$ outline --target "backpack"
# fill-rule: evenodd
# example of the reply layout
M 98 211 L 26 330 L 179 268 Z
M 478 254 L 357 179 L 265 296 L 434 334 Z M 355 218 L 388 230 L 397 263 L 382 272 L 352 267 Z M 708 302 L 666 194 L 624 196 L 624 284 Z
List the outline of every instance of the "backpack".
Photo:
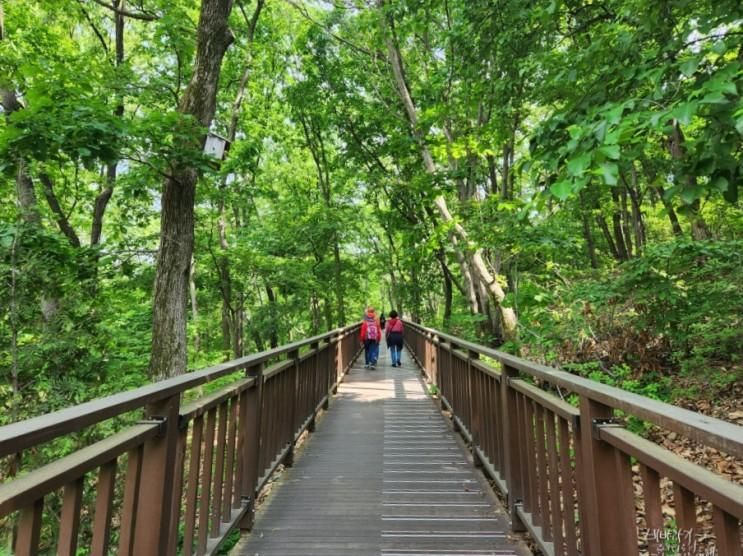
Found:
M 375 341 L 379 340 L 379 330 L 376 321 L 373 319 L 367 321 L 366 335 L 366 339 Z

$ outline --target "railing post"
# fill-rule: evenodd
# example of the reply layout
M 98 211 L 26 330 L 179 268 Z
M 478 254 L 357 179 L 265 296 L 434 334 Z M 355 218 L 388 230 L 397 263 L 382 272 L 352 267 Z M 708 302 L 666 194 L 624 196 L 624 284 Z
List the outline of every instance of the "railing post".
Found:
M 282 463 L 287 467 L 292 467 L 294 463 L 295 435 L 297 430 L 297 410 L 298 400 L 297 398 L 299 386 L 299 350 L 294 350 L 287 353 L 287 358 L 294 361 L 293 370 L 294 380 L 290 395 L 289 405 L 290 409 L 289 416 L 290 432 L 289 447 Z
M 340 334 L 335 337 L 335 376 L 333 382 L 333 394 L 337 394 L 337 387 L 343 375 L 344 364 L 343 359 L 342 340 L 343 336 Z
M 327 346 L 325 350 L 324 361 L 324 366 L 323 370 L 325 378 L 325 385 L 326 399 L 322 409 L 327 410 L 330 404 L 330 399 L 333 393 L 333 388 L 332 371 L 335 367 L 335 361 L 334 356 L 335 350 L 333 349 L 332 336 L 325 339 Z
M 241 434 L 244 435 L 242 460 L 243 468 L 241 490 L 242 498 L 247 501 L 246 511 L 240 523 L 240 529 L 249 530 L 253 527 L 256 498 L 257 494 L 256 490 L 260 473 L 259 467 L 261 446 L 262 413 L 263 391 L 263 363 L 247 368 L 246 375 L 255 379 L 254 386 L 247 391 L 247 397 L 246 412 L 242 419 Z
M 437 387 L 439 386 L 438 381 L 438 344 L 437 337 L 432 333 L 430 336 L 430 343 L 431 347 L 430 352 L 430 377 L 431 383 Z
M 422 370 L 427 380 L 431 380 L 431 371 L 430 367 L 431 355 L 431 334 L 426 331 L 423 336 L 424 342 L 424 352 L 422 358 Z
M 521 479 L 521 466 L 525 464 L 521 461 L 519 443 L 524 440 L 526 431 L 520 431 L 517 415 L 517 395 L 510 385 L 510 379 L 518 376 L 518 371 L 504 364 L 501 371 L 500 390 L 502 414 L 502 422 L 495 425 L 501 427 L 503 442 L 505 470 L 505 480 L 508 490 L 507 502 L 513 531 L 524 531 L 526 528 L 518 515 L 516 509 L 523 499 L 523 485 Z
M 454 352 L 458 346 L 450 341 L 449 346 L 449 359 L 448 372 L 450 379 L 450 391 L 448 401 L 449 403 L 452 422 L 454 432 L 461 432 L 458 419 L 456 417 L 457 409 L 458 411 L 456 389 L 454 371 Z
M 479 405 L 480 398 L 480 394 L 477 390 L 478 386 L 475 379 L 475 371 L 473 367 L 472 361 L 479 359 L 479 353 L 468 349 L 467 370 L 467 384 L 470 428 L 471 442 L 473 459 L 476 467 L 482 467 L 483 462 L 478 455 L 478 451 L 481 433 L 481 409 Z
M 173 500 L 176 455 L 179 432 L 178 423 L 179 419 L 180 393 L 145 407 L 145 418 L 161 421 L 163 429 L 159 435 L 147 441 L 144 445 L 138 501 L 133 554 L 146 556 L 156 556 L 169 553 L 170 531 L 170 522 Z
M 622 465 L 621 456 L 616 449 L 599 438 L 599 427 L 609 425 L 614 417 L 612 408 L 581 395 L 580 402 L 580 414 L 582 473 L 583 486 L 582 493 L 586 510 L 583 516 L 586 521 L 583 531 L 586 537 L 587 545 L 584 553 L 590 556 L 620 556 L 637 553 L 636 527 L 633 514 L 629 520 L 622 502 L 627 494 L 624 488 L 628 484 L 631 489 L 631 477 L 622 476 L 628 466 Z
M 312 415 L 309 423 L 307 429 L 310 433 L 315 431 L 316 423 L 316 414 L 315 410 L 319 401 L 322 397 L 321 389 L 319 387 L 321 383 L 320 369 L 319 342 L 314 342 L 310 344 L 310 348 L 314 353 L 312 357 L 313 361 L 312 369 L 312 385 L 311 389 L 312 395 Z

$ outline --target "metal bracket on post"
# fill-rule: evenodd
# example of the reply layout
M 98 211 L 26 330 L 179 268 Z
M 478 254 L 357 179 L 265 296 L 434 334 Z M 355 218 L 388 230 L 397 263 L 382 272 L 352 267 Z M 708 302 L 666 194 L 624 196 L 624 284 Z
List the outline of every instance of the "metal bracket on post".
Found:
M 597 418 L 591 420 L 592 426 L 592 437 L 597 440 L 600 440 L 600 429 L 607 427 L 621 427 L 621 424 L 614 418 Z
M 160 437 L 165 433 L 167 426 L 167 417 L 163 416 L 152 416 L 147 419 L 143 419 L 136 422 L 137 425 L 158 425 L 158 431 L 155 437 Z M 179 414 L 179 430 L 181 427 L 181 423 L 182 419 Z

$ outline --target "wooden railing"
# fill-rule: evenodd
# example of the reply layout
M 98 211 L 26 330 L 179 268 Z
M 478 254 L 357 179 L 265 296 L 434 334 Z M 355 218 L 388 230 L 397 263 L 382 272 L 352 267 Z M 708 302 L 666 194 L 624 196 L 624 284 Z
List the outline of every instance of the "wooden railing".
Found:
M 24 450 L 36 450 L 43 444 L 134 411 L 143 411 L 140 422 L 42 467 L 26 472 L 0 486 L 0 517 L 17 524 L 13 552 L 19 556 L 55 552 L 59 555 L 75 555 L 79 546 L 101 556 L 118 547 L 118 554 L 142 556 L 213 554 L 234 528 L 249 529 L 252 523 L 256 495 L 279 464 L 292 465 L 294 444 L 305 430 L 313 430 L 315 417 L 321 408 L 327 408 L 332 393 L 360 350 L 357 325 L 236 360 L 0 428 L 0 457 L 15 457 Z M 203 384 L 231 375 L 235 378 L 224 387 L 186 404 L 184 398 Z M 57 522 L 54 539 L 40 540 L 43 523 Z M 91 524 L 84 539 L 81 530 L 82 517 Z
M 743 427 L 705 416 L 532 362 L 408 322 L 404 339 L 429 380 L 439 391 L 443 410 L 450 411 L 454 425 L 469 442 L 475 459 L 507 499 L 514 530 L 527 530 L 545 555 L 627 556 L 641 552 L 654 555 L 666 554 L 740 556 L 743 512 L 743 487 L 683 458 L 625 428 L 628 417 L 637 418 L 739 459 L 743 458 Z M 711 504 L 715 537 L 702 544 L 697 514 Z M 672 505 L 662 508 L 661 491 L 672 489 Z M 673 522 L 664 521 L 664 511 L 675 516 Z

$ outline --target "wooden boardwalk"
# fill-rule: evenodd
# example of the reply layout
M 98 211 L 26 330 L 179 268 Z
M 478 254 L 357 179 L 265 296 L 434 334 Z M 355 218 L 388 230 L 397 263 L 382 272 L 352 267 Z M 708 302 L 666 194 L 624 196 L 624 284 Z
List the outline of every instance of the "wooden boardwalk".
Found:
M 508 520 L 481 480 L 435 404 L 425 393 L 418 369 L 405 352 L 402 368 L 392 368 L 383 348 L 377 370 L 363 370 L 363 361 L 357 363 L 341 385 L 329 411 L 318 424 L 317 430 L 297 455 L 295 466 L 286 472 L 258 514 L 253 532 L 236 547 L 232 554 L 242 556 L 287 556 L 382 555 L 386 556 L 443 555 L 521 555 L 530 553 L 508 537 Z

